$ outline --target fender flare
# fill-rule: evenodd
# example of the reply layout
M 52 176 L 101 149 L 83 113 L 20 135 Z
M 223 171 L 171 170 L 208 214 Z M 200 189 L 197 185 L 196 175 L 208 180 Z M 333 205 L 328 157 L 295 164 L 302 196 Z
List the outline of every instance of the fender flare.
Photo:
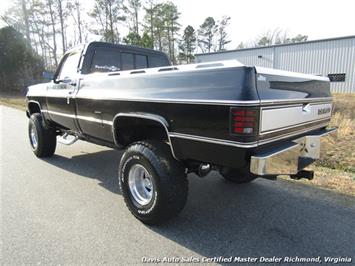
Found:
M 38 106 L 41 116 L 42 115 L 43 117 L 41 105 L 38 101 L 32 100 L 28 100 L 27 103 L 27 107 L 26 114 L 28 118 L 31 116 L 30 110 L 29 106 L 31 105 L 29 104 L 34 104 Z
M 114 116 L 112 126 L 112 132 L 115 145 L 119 147 L 121 146 L 118 142 L 116 137 L 117 135 L 117 131 L 116 131 L 118 120 L 119 118 L 124 117 L 136 118 L 150 120 L 156 122 L 158 122 L 164 129 L 166 133 L 168 140 L 172 155 L 176 160 L 179 160 L 175 155 L 172 142 L 171 141 L 168 128 L 169 128 L 169 125 L 165 118 L 161 116 L 149 113 L 119 113 Z

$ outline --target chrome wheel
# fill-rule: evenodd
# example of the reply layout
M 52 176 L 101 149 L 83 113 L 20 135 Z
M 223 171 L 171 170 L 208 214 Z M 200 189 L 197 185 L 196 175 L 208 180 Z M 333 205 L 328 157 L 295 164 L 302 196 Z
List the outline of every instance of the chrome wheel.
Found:
M 31 143 L 34 149 L 36 149 L 38 145 L 37 135 L 35 131 L 35 129 L 32 125 L 30 132 L 30 137 Z
M 149 204 L 153 197 L 154 188 L 154 184 L 153 183 L 152 178 L 148 172 L 143 166 L 139 164 L 136 164 L 132 166 L 133 167 L 129 170 L 128 177 L 128 181 L 130 193 L 135 201 L 139 204 L 141 205 L 145 205 Z

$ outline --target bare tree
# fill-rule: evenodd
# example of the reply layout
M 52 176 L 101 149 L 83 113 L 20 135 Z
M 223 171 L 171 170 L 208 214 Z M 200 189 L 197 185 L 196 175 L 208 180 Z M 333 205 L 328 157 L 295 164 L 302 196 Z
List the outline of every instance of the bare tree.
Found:
M 65 53 L 66 49 L 66 45 L 65 28 L 65 23 L 64 21 L 67 16 L 67 15 L 64 9 L 65 7 L 64 1 L 62 0 L 56 0 L 56 5 L 57 3 L 59 21 L 60 23 L 62 44 L 62 50 L 63 54 Z
M 70 10 L 70 13 L 75 25 L 76 25 L 76 29 L 74 31 L 74 38 L 73 42 L 74 44 L 79 43 L 83 43 L 84 39 L 84 28 L 85 24 L 82 18 L 81 13 L 83 12 L 81 2 L 78 0 L 74 0 L 76 1 L 68 2 L 67 5 L 67 9 Z M 78 36 L 76 38 L 76 32 Z
M 50 18 L 50 22 L 49 26 L 51 27 L 51 35 L 50 33 L 52 40 L 52 47 L 51 45 L 53 57 L 56 67 L 58 65 L 57 52 L 57 45 L 56 36 L 57 32 L 56 27 L 56 15 L 53 8 L 53 0 L 47 0 L 47 4 Z
M 303 35 L 299 34 L 294 37 L 290 37 L 287 31 L 279 28 L 276 28 L 276 29 L 265 32 L 257 38 L 257 39 L 254 44 L 254 46 L 265 46 L 278 44 L 293 43 L 298 42 L 307 41 L 308 37 L 307 35 Z
M 232 41 L 230 40 L 228 40 L 228 35 L 226 29 L 229 25 L 231 17 L 227 16 L 223 16 L 221 20 L 219 21 L 218 22 L 218 51 L 226 50 L 225 49 L 225 45 L 226 45 Z
M 29 24 L 28 13 L 25 0 L 21 0 L 21 4 L 23 16 L 25 27 L 27 43 L 29 44 L 31 43 L 30 32 L 30 28 Z
M 124 8 L 125 10 L 129 15 L 131 19 L 129 20 L 128 20 L 131 24 L 130 26 L 129 24 L 130 31 L 137 35 L 138 37 L 139 33 L 139 12 L 142 6 L 141 0 L 127 0 L 127 4 Z

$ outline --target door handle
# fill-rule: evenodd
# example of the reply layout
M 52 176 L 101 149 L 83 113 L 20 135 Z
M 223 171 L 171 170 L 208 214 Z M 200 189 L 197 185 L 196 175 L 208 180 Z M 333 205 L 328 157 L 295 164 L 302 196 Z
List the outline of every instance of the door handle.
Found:
M 70 98 L 73 98 L 71 96 L 73 95 L 74 91 L 73 89 L 73 91 L 69 91 L 67 97 L 66 96 L 67 100 L 67 104 L 70 104 Z

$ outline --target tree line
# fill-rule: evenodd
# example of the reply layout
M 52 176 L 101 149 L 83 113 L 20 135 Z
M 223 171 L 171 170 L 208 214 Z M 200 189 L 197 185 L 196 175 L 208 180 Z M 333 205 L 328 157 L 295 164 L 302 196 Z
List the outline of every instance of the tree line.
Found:
M 212 17 L 207 17 L 196 30 L 190 25 L 182 29 L 180 21 L 181 14 L 175 4 L 171 1 L 143 0 L 95 0 L 91 9 L 86 11 L 85 0 L 16 0 L 13 7 L 8 10 L 1 18 L 6 24 L 13 27 L 24 35 L 27 41 L 34 50 L 43 60 L 45 68 L 52 69 L 56 67 L 59 59 L 69 47 L 88 41 L 90 34 L 100 36 L 103 41 L 114 43 L 121 43 L 155 49 L 167 53 L 173 63 L 192 63 L 195 51 L 207 52 L 224 50 L 229 41 L 227 30 L 231 17 L 226 17 L 216 20 Z M 128 29 L 128 33 L 124 37 L 122 33 Z
M 26 54 L 26 60 L 33 60 L 23 64 L 25 67 L 20 70 L 27 72 L 21 76 L 30 78 L 19 83 L 28 85 L 39 79 L 38 74 L 42 69 L 53 70 L 57 67 L 60 58 L 65 52 L 69 48 L 94 38 L 113 43 L 120 43 L 150 48 L 165 52 L 174 64 L 190 63 L 194 61 L 194 54 L 223 51 L 231 41 L 229 34 L 230 17 L 226 16 L 216 19 L 210 16 L 204 19 L 196 29 L 191 24 L 182 29 L 181 20 L 181 14 L 177 6 L 172 1 L 156 0 L 96 0 L 90 2 L 91 6 L 87 7 L 87 2 L 83 0 L 14 0 L 14 4 L 0 19 L 8 25 L 7 29 L 3 28 L 0 41 L 0 46 L 11 48 L 11 44 L 7 43 L 11 38 L 15 39 L 21 47 L 21 51 Z M 240 43 L 237 48 L 243 48 L 301 41 L 307 41 L 307 35 L 298 35 L 292 38 L 284 31 L 278 29 L 261 34 L 254 42 L 246 43 Z M 7 69 L 3 69 L 4 64 L 0 64 L 0 75 L 7 78 Z M 2 58 L 2 62 L 10 62 L 12 58 L 8 59 Z M 12 55 L 3 53 L 1 57 L 8 57 Z M 22 33 L 22 38 L 16 32 Z M 17 83 L 19 78 L 13 78 Z
M 34 50 L 43 60 L 45 68 L 52 69 L 56 67 L 59 59 L 69 47 L 88 41 L 90 35 L 96 35 L 104 41 L 114 43 L 121 43 L 155 49 L 167 53 L 173 64 L 193 62 L 195 52 L 205 53 L 226 50 L 226 45 L 231 42 L 228 32 L 228 28 L 231 18 L 226 15 L 216 20 L 212 17 L 207 17 L 196 30 L 191 24 L 182 29 L 180 21 L 181 14 L 175 4 L 171 1 L 145 0 L 94 0 L 93 6 L 88 9 L 84 0 L 15 0 L 14 5 L 1 18 L 4 22 L 13 27 L 24 35 L 27 41 Z M 277 29 L 267 32 L 261 36 L 253 43 L 240 43 L 238 48 L 244 48 L 254 46 L 261 46 L 280 43 L 302 41 L 307 40 L 307 36 L 299 35 L 290 39 L 285 31 Z M 121 32 L 127 32 L 127 28 L 129 33 L 123 36 Z

